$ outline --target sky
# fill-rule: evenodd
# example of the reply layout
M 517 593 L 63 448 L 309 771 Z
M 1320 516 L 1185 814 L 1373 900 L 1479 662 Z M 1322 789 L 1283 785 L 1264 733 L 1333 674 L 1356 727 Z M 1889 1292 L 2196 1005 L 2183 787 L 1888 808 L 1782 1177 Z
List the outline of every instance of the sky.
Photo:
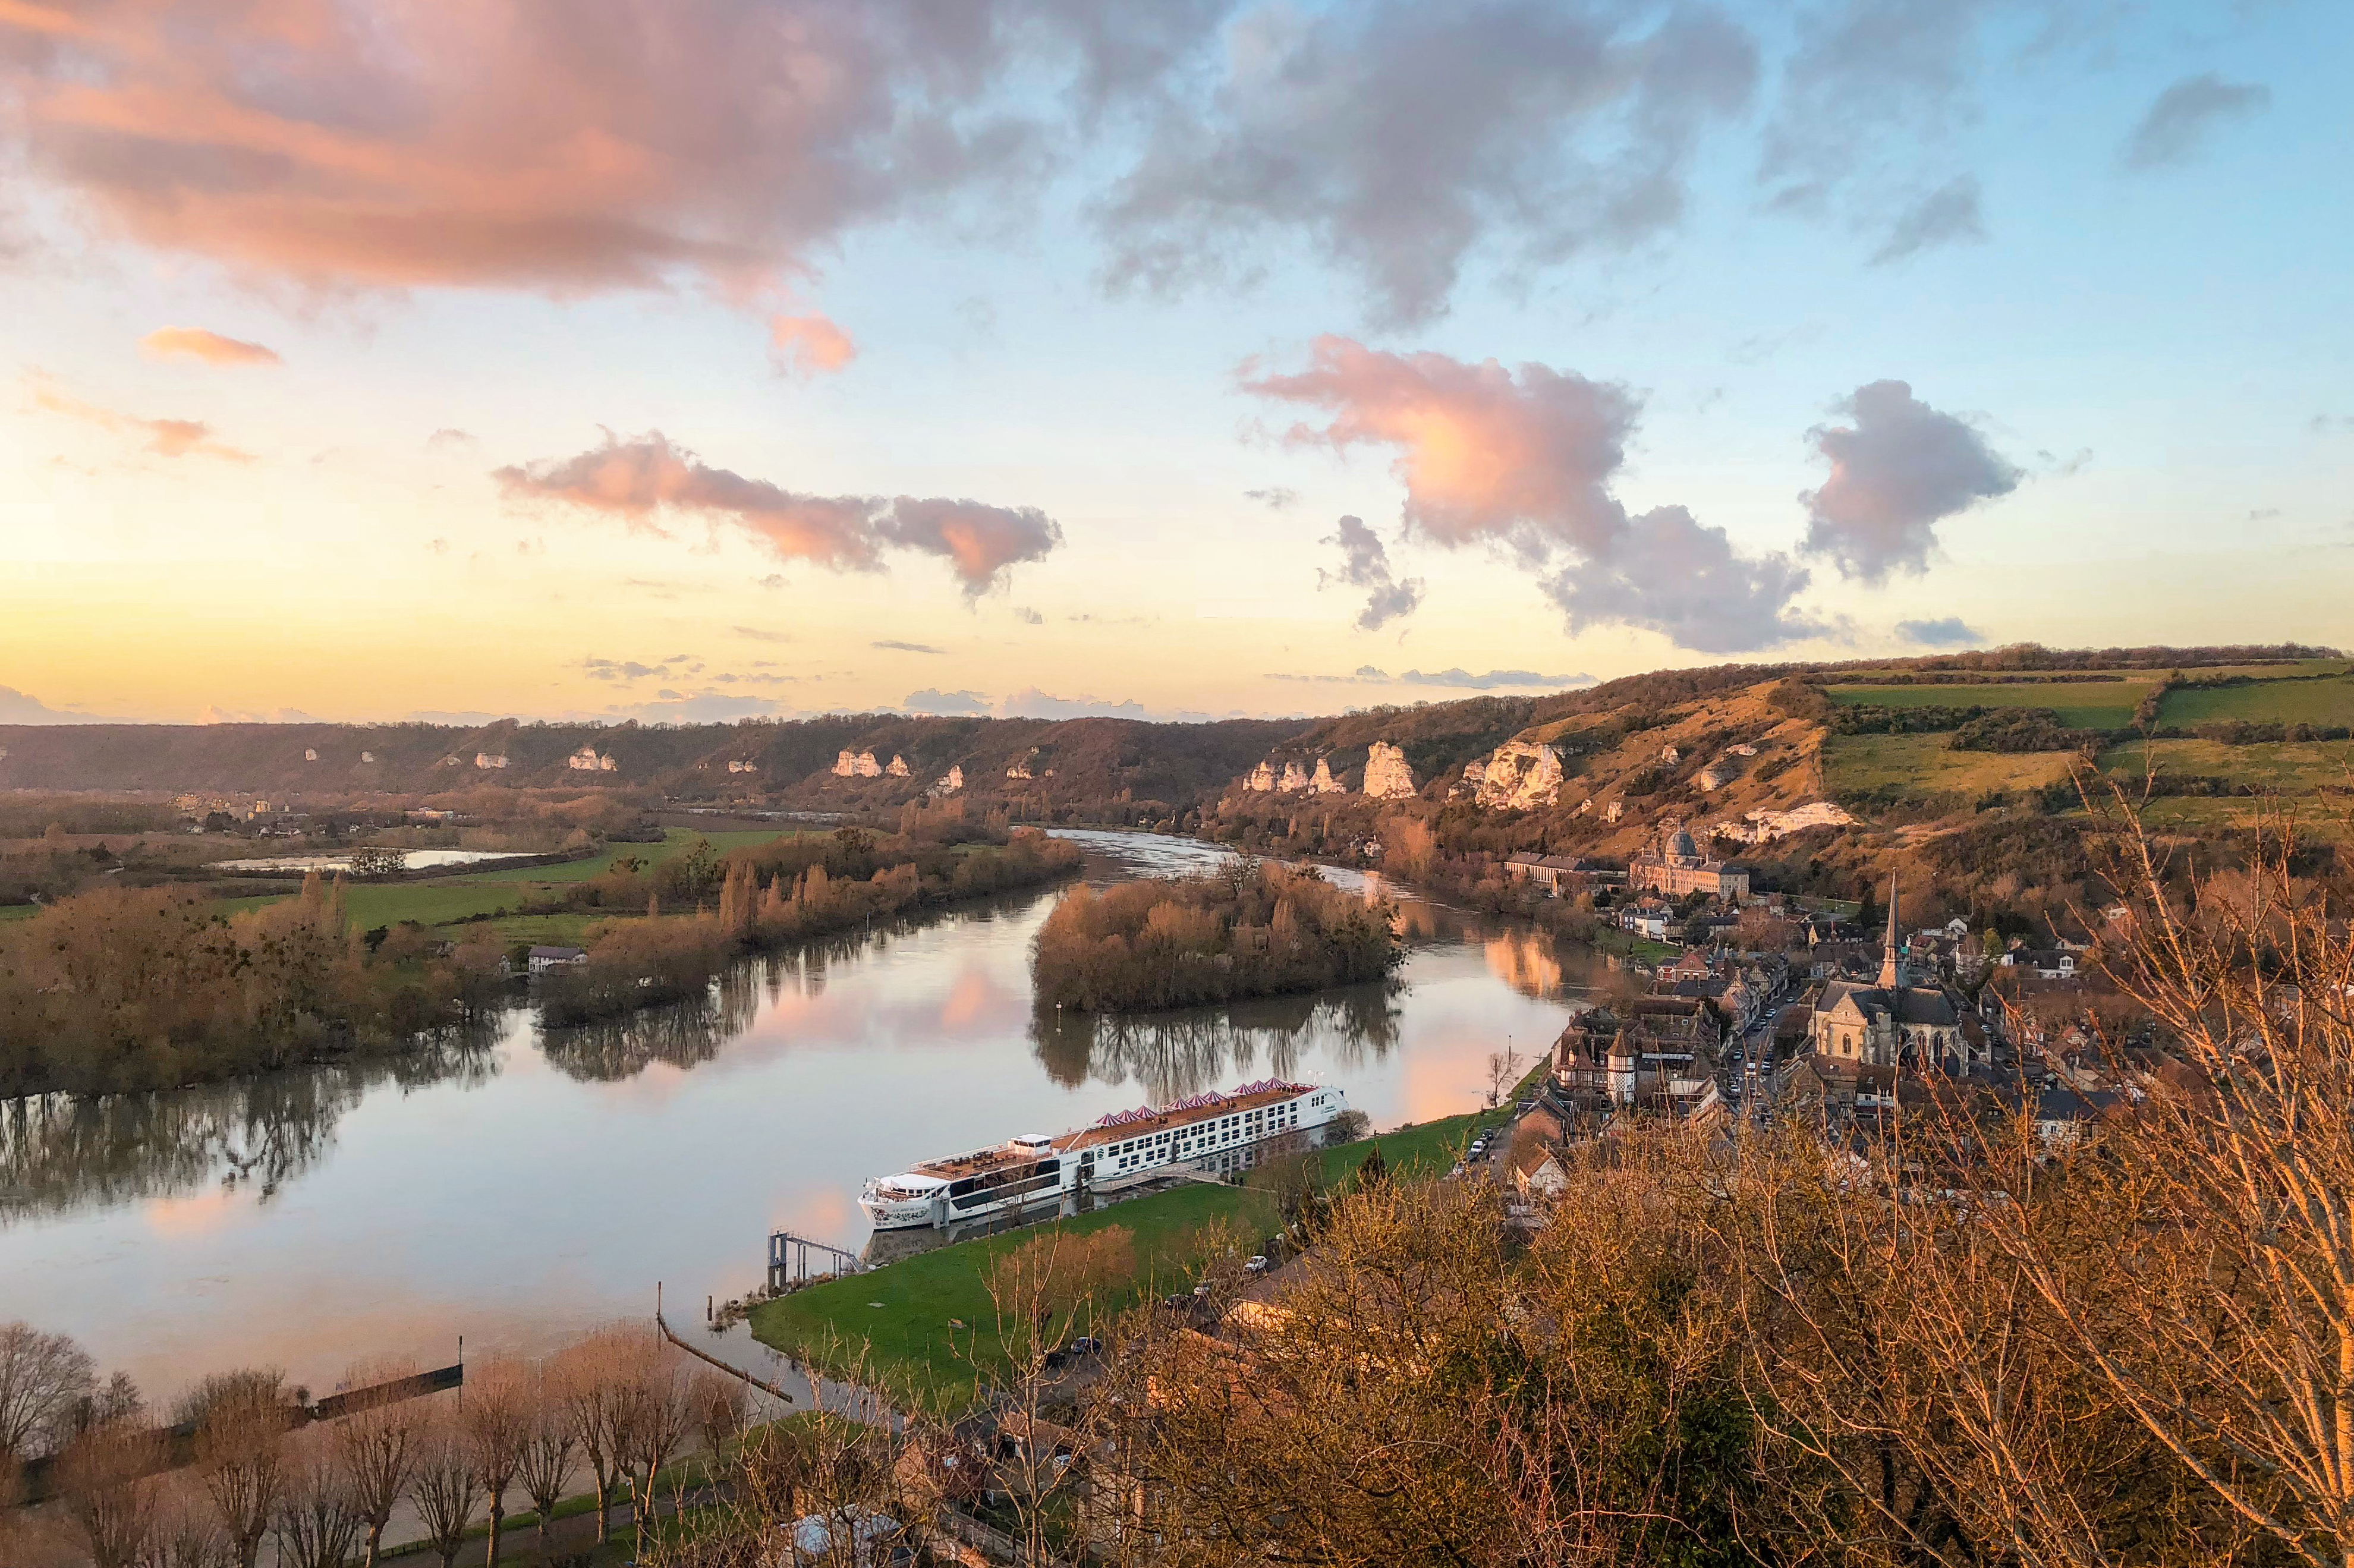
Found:
M 864 710 L 1183 717 L 1297 714 L 1564 686 L 1667 665 L 1913 653 L 1994 645 L 2296 641 L 2352 646 L 2354 223 L 2343 149 L 2354 143 L 2354 8 L 2329 4 L 1928 0 L 1648 3 L 937 0 L 0 0 L 0 721 L 576 717 L 681 721 Z

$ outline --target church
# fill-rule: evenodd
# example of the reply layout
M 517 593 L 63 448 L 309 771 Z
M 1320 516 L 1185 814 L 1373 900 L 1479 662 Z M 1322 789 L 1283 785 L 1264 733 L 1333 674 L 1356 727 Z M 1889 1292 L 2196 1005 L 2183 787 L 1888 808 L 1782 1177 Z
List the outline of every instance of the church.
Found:
M 1882 969 L 1874 985 L 1836 980 L 1827 983 L 1814 1001 L 1809 1029 L 1813 1048 L 1826 1061 L 1880 1066 L 1935 1067 L 1965 1072 L 1971 1065 L 1971 1048 L 1962 1027 L 1963 1001 L 1943 986 L 1915 986 L 1903 959 L 1896 888 L 1892 879 Z

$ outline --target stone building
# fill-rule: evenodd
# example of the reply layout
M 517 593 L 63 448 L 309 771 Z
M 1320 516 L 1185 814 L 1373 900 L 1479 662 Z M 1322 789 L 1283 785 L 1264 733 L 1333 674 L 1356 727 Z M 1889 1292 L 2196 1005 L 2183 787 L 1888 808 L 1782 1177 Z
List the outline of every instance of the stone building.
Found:
M 1915 985 L 1903 955 L 1895 885 L 1892 880 L 1882 962 L 1875 983 L 1868 985 L 1836 979 L 1826 983 L 1814 1001 L 1808 1028 L 1813 1048 L 1824 1060 L 1884 1067 L 1933 1067 L 1957 1073 L 1972 1066 L 1974 1048 L 1961 1023 L 1966 1003 L 1944 987 Z
M 1681 897 L 1696 892 L 1728 900 L 1745 898 L 1751 891 L 1747 869 L 1703 857 L 1687 831 L 1678 825 L 1667 835 L 1659 853 L 1643 853 L 1631 858 L 1628 870 L 1629 887 L 1638 891 L 1653 891 L 1669 897 Z

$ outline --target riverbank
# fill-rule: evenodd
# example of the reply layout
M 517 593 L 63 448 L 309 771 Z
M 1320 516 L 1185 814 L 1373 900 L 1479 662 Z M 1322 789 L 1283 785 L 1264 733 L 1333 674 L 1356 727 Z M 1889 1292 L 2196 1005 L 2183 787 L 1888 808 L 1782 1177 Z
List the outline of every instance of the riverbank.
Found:
M 987 1280 L 995 1261 L 1045 1232 L 1042 1224 L 929 1250 L 873 1271 L 816 1284 L 752 1308 L 749 1324 L 755 1339 L 826 1374 L 852 1376 L 940 1414 L 962 1409 L 976 1396 L 976 1369 L 1001 1366 L 1005 1355 L 994 1324 Z M 1191 1290 L 1210 1253 L 1237 1244 L 1253 1253 L 1280 1224 L 1276 1193 L 1264 1188 L 1193 1183 L 1128 1200 L 1057 1223 L 1065 1235 L 1084 1236 L 1116 1226 L 1131 1233 L 1136 1271 L 1097 1303 L 1095 1313 L 1106 1319 L 1153 1297 Z M 1475 1114 L 1447 1118 L 1314 1152 L 1318 1176 L 1327 1188 L 1351 1176 L 1376 1146 L 1390 1170 L 1446 1171 L 1482 1118 Z M 1060 1328 L 1063 1336 L 1087 1331 L 1082 1322 Z

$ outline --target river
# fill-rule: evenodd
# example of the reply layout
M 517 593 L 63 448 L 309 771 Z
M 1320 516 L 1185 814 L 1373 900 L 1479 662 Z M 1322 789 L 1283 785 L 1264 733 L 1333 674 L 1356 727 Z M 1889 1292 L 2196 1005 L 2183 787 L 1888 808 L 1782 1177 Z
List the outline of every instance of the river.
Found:
M 767 1234 L 781 1227 L 855 1249 L 868 1237 L 854 1196 L 864 1178 L 1023 1131 L 1060 1132 L 1109 1112 L 1274 1074 L 1340 1086 L 1379 1129 L 1469 1110 L 1482 1103 L 1491 1052 L 1543 1050 L 1605 960 L 1517 924 L 1487 920 L 1341 872 L 1335 880 L 1397 899 L 1410 948 L 1393 984 L 1119 1022 L 1034 1014 L 1026 965 L 1028 943 L 1056 894 L 1022 893 L 737 967 L 705 1007 L 666 1010 L 551 1038 L 519 1007 L 481 1037 L 410 1056 L 105 1101 L 33 1100 L 0 1103 L 0 1316 L 69 1333 L 161 1401 L 213 1370 L 265 1363 L 323 1393 L 356 1360 L 389 1354 L 446 1361 L 459 1344 L 535 1353 L 602 1319 L 650 1312 L 661 1280 L 674 1319 L 698 1319 L 704 1297 L 738 1295 L 762 1281 Z M 1143 834 L 1076 832 L 1091 883 L 1208 866 L 1223 853 L 1209 844 Z

